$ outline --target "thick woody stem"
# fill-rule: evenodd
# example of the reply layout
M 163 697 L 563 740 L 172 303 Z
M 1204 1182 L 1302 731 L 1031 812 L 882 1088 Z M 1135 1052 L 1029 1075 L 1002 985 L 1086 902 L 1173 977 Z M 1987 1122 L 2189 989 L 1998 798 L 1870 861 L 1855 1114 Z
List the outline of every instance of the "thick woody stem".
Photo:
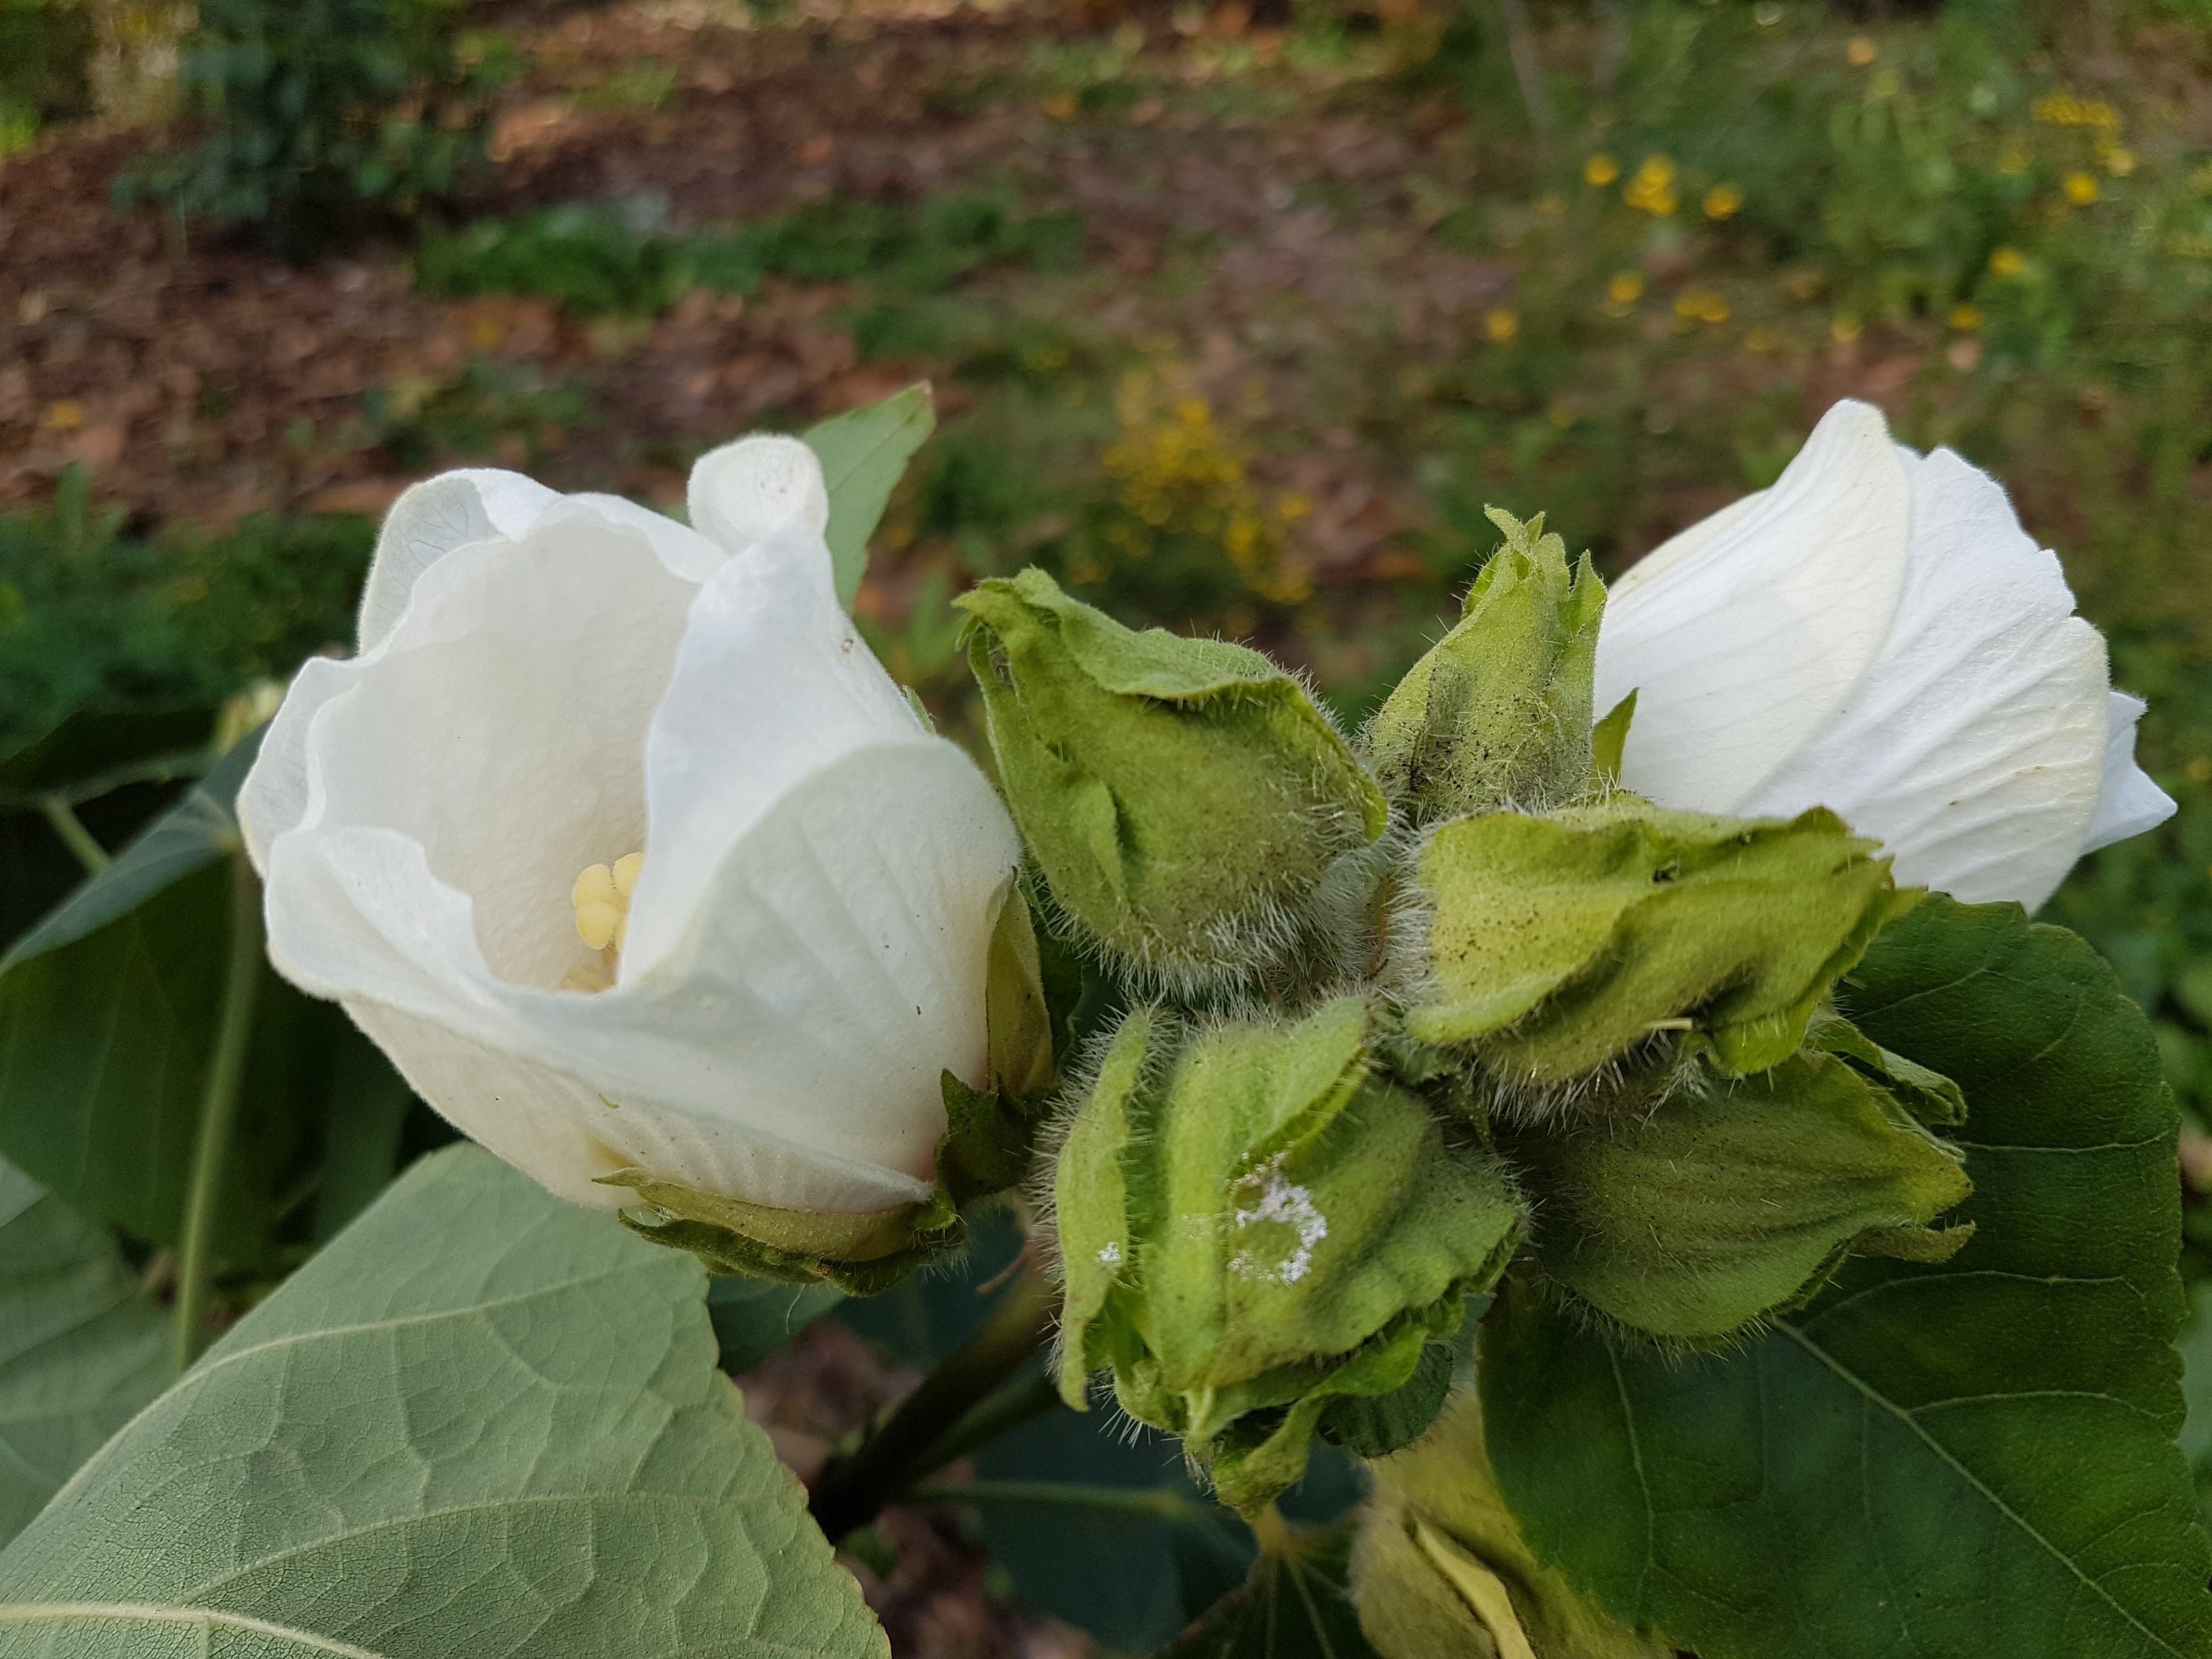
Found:
M 928 1469 L 928 1455 L 978 1403 L 992 1395 L 1047 1343 L 1053 1329 L 1060 1293 L 1035 1265 L 1026 1267 L 983 1326 L 927 1376 L 849 1457 L 831 1467 L 816 1485 L 810 1504 L 814 1518 L 833 1542 L 872 1520 L 884 1505 Z

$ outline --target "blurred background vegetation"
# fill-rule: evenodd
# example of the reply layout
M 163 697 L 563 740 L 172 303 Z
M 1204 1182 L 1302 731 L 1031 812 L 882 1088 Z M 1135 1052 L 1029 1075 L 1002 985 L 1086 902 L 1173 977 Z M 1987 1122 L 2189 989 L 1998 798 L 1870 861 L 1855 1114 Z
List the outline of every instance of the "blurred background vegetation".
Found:
M 1999 475 L 2113 644 L 2116 683 L 2149 698 L 2143 758 L 2183 810 L 2166 829 L 2087 860 L 2047 913 L 2094 939 L 2157 1024 L 2169 1078 L 2200 1129 L 2212 1122 L 2212 13 L 2209 0 L 645 0 L 617 5 L 448 0 L 0 1 L 0 888 L 17 932 L 179 786 L 178 733 L 235 693 L 344 641 L 376 512 L 408 478 L 454 463 L 501 464 L 673 507 L 690 456 L 751 425 L 790 427 L 930 377 L 942 420 L 888 519 L 859 608 L 877 649 L 958 731 L 969 719 L 949 599 L 970 580 L 1036 561 L 1127 619 L 1250 638 L 1298 665 L 1356 721 L 1433 635 L 1489 548 L 1483 504 L 1538 512 L 1615 572 L 1682 525 L 1774 477 L 1830 401 L 1874 398 L 1906 442 L 1950 445 Z M 2184 1161 L 2212 1189 L 2201 1139 Z

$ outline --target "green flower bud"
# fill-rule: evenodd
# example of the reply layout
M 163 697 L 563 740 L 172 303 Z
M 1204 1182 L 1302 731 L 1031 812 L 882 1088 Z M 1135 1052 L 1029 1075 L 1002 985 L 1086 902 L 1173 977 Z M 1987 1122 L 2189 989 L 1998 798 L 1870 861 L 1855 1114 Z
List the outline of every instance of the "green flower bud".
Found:
M 1735 820 L 1659 809 L 1634 796 L 1616 795 L 1601 805 L 1566 809 L 1542 819 L 1504 812 L 1456 820 L 1437 827 L 1415 854 L 1413 884 L 1426 923 L 1411 929 L 1416 949 L 1399 967 L 1409 984 L 1406 1029 L 1419 1042 L 1468 1046 L 1504 1081 L 1548 1086 L 1583 1078 L 1665 1031 L 1684 1033 L 1684 1045 L 1739 1074 L 1765 1069 L 1794 1053 L 1830 986 L 1857 961 L 1881 927 L 1916 902 L 1919 890 L 1897 890 L 1875 842 L 1855 838 L 1834 815 L 1818 808 L 1790 820 Z
M 1479 1398 L 1471 1392 L 1451 1402 L 1416 1449 L 1373 1464 L 1374 1498 L 1364 1511 L 1352 1559 L 1352 1592 L 1363 1632 L 1384 1659 L 1671 1659 L 1672 1644 L 1620 1626 L 1530 1548 L 1503 1497 L 1486 1451 Z
M 1401 1395 L 1400 1407 L 1437 1397 L 1422 1363 L 1427 1344 L 1458 1327 L 1465 1295 L 1492 1284 L 1521 1236 L 1522 1210 L 1500 1164 L 1482 1152 L 1448 1143 L 1418 1098 L 1368 1074 L 1370 1013 L 1363 999 L 1346 997 L 1295 1022 L 1264 1018 L 1209 1026 L 1187 1036 L 1146 1010 L 1130 1014 L 1110 1042 L 1088 1097 L 1072 1120 L 1056 1169 L 1054 1194 L 1066 1293 L 1062 1320 L 1061 1392 L 1080 1409 L 1090 1371 L 1111 1367 L 1120 1402 L 1133 1417 L 1183 1436 L 1193 1460 L 1208 1467 L 1223 1499 L 1247 1511 L 1263 1506 L 1303 1473 L 1310 1439 L 1338 1400 Z M 1401 1411 L 1355 1413 L 1343 1420 L 1346 1438 L 1416 1432 Z
M 1344 855 L 1371 843 L 1386 826 L 1387 805 L 1344 740 L 1295 679 L 1257 653 L 1230 643 L 1130 630 L 1061 592 L 1048 575 L 1033 569 L 981 584 L 957 602 L 975 619 L 969 647 L 1002 790 L 1055 902 L 1101 944 L 1164 986 L 1188 992 L 1267 970 L 1310 948 L 1321 921 L 1311 911 L 1316 890 Z
M 1408 805 L 1417 819 L 1443 818 L 1512 807 L 1534 811 L 1569 804 L 1589 787 L 1592 769 L 1592 680 L 1605 591 L 1585 556 L 1571 573 L 1561 538 L 1542 534 L 1543 515 L 1525 523 L 1494 507 L 1486 510 L 1507 539 L 1473 584 L 1458 624 L 1410 671 L 1380 710 L 1364 738 L 1369 761 L 1390 796 Z
M 1504 1144 L 1544 1219 L 1531 1258 L 1553 1285 L 1620 1326 L 1674 1342 L 1710 1345 L 1808 1300 L 1852 1253 L 1942 1261 L 1972 1236 L 1972 1224 L 1935 1230 L 1928 1224 L 1971 1193 L 1960 1151 L 1933 1135 L 1896 1095 L 1847 1060 L 1808 1048 L 1765 1073 L 1708 1087 L 1691 1087 L 1556 1131 L 1522 1132 Z M 1883 1054 L 1844 1025 L 1849 1039 Z

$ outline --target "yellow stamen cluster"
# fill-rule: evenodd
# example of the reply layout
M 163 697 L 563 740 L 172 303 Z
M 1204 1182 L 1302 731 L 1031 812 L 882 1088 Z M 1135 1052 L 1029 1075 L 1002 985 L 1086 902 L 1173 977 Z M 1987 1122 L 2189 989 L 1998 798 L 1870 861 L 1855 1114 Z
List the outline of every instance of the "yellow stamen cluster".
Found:
M 630 901 L 641 870 L 642 853 L 632 853 L 610 865 L 592 864 L 581 872 L 573 885 L 571 897 L 578 934 L 586 946 L 595 951 L 614 950 L 618 952 L 625 943 Z

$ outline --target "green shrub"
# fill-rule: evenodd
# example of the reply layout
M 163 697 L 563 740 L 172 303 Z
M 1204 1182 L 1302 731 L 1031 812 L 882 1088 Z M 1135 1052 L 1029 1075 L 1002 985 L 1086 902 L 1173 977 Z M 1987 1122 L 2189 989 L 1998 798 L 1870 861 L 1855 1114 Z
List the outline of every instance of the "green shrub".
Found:
M 82 7 L 60 3 L 58 0 L 0 0 L 0 154 L 13 148 L 46 120 L 83 113 L 88 104 L 87 68 L 93 40 L 89 15 Z
M 307 654 L 350 637 L 353 610 L 374 532 L 365 519 L 252 517 L 222 537 L 189 536 L 159 544 L 122 535 L 120 512 L 94 507 L 83 474 L 66 473 L 51 508 L 0 515 L 0 754 L 45 732 L 76 708 L 212 704 L 260 678 L 287 678 Z
M 120 203 L 155 202 L 184 216 L 262 226 L 281 252 L 304 254 L 377 218 L 411 213 L 422 202 L 447 194 L 482 160 L 490 118 L 489 95 L 513 68 L 495 38 L 459 30 L 465 0 L 202 0 L 197 28 L 185 45 L 180 77 L 208 131 L 193 150 L 145 157 L 117 182 Z
M 416 257 L 417 282 L 426 291 L 457 296 L 495 293 L 544 295 L 576 314 L 658 313 L 693 287 L 750 294 L 771 273 L 808 281 L 871 280 L 911 293 L 940 292 L 985 264 L 1009 261 L 1037 269 L 1064 268 L 1081 253 L 1083 226 L 1073 213 L 1024 215 L 990 197 L 945 196 L 907 207 L 836 198 L 745 226 L 681 235 L 641 231 L 614 209 L 565 204 L 517 219 L 481 221 L 457 233 L 426 234 Z

